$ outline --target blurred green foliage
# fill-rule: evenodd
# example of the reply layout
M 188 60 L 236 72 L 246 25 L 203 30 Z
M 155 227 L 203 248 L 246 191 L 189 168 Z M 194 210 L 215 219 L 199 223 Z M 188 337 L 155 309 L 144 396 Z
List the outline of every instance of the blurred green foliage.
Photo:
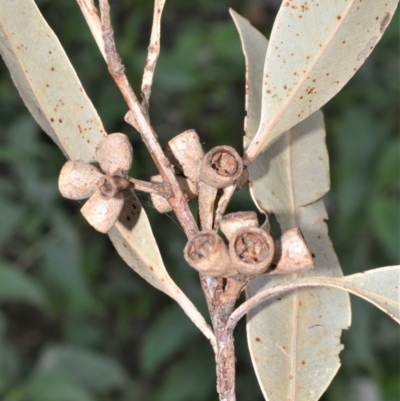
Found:
M 119 259 L 106 237 L 89 228 L 79 213 L 80 204 L 62 199 L 57 190 L 57 175 L 64 161 L 62 154 L 38 127 L 23 105 L 4 65 L 0 65 L 0 400 L 10 401 L 216 401 L 214 360 L 210 346 L 174 302 L 145 283 Z M 326 197 L 331 237 L 346 275 L 384 265 L 399 264 L 400 151 L 398 109 L 400 100 L 398 12 L 372 55 L 342 92 L 325 107 L 328 142 L 331 158 L 332 191 Z M 243 132 L 244 102 L 244 63 L 238 36 L 228 14 L 228 8 L 233 7 L 268 36 L 279 1 L 267 0 L 194 0 L 167 0 L 162 31 L 162 48 L 151 99 L 151 118 L 162 144 L 183 130 L 196 128 L 207 150 L 218 144 L 228 144 L 240 150 Z M 343 366 L 322 400 L 363 400 L 367 390 L 371 400 L 395 401 L 399 399 L 399 332 L 396 324 L 378 310 L 353 297 L 353 327 L 342 336 L 346 347 L 341 355 Z M 111 79 L 75 2 L 68 0 L 37 0 L 38 6 L 60 39 L 108 132 L 122 131 L 129 135 L 135 148 L 135 157 L 131 175 L 147 180 L 156 170 L 138 134 L 123 122 L 126 105 Z M 112 4 L 117 43 L 134 89 L 139 89 L 151 25 L 152 1 L 114 0 Z M 149 215 L 167 267 L 171 275 L 202 311 L 206 314 L 197 274 L 184 263 L 182 256 L 185 237 L 172 215 L 162 216 L 153 211 L 148 197 L 139 195 Z M 238 401 L 261 401 L 262 397 L 246 350 L 245 325 L 243 321 L 236 330 Z M 245 189 L 234 195 L 229 211 L 255 209 Z

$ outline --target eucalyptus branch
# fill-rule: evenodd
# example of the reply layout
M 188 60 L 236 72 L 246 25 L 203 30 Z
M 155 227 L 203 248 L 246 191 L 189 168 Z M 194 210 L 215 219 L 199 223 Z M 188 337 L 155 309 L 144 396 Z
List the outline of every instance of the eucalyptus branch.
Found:
M 125 118 L 127 122 L 134 126 L 141 134 L 143 140 L 161 175 L 166 182 L 164 186 L 168 188 L 168 200 L 188 238 L 192 238 L 199 230 L 189 209 L 179 185 L 167 159 L 164 154 L 157 140 L 156 134 L 154 132 L 143 109 L 139 103 L 127 79 L 117 51 L 114 40 L 110 17 L 110 9 L 108 1 L 101 0 L 100 5 L 102 21 L 99 19 L 97 10 L 92 0 L 78 0 L 78 3 L 93 34 L 99 47 L 102 52 L 109 67 L 109 70 L 125 99 L 130 110 Z M 218 281 L 214 277 L 201 277 L 203 288 L 209 307 L 212 298 L 209 294 L 214 291 L 212 289 L 218 287 Z M 133 182 L 131 178 L 130 180 L 138 190 L 149 190 L 147 185 L 139 189 L 140 183 L 137 181 Z M 100 26 L 102 35 L 97 34 Z M 156 33 L 159 29 L 152 29 Z M 213 347 L 215 351 L 215 345 Z
M 171 195 L 168 200 L 180 223 L 188 238 L 192 238 L 199 230 L 192 215 L 176 178 L 167 159 L 164 154 L 153 129 L 134 92 L 127 79 L 124 68 L 117 52 L 114 40 L 110 17 L 110 7 L 107 0 L 101 0 L 100 5 L 101 17 L 104 43 L 107 63 L 111 74 L 122 94 L 128 106 L 134 117 L 144 142 L 163 179 L 167 183 L 171 186 Z
M 171 194 L 171 190 L 170 186 L 162 183 L 154 183 L 140 180 L 129 177 L 128 180 L 131 185 L 132 185 L 133 189 L 140 191 L 149 193 L 153 193 L 168 199 Z
M 198 227 L 195 222 L 181 189 L 168 160 L 162 150 L 155 133 L 151 126 L 147 116 L 140 104 L 127 79 L 115 45 L 110 16 L 110 7 L 107 0 L 100 0 L 100 6 L 103 36 L 107 63 L 111 74 L 119 88 L 130 110 L 130 113 L 132 124 L 141 134 L 143 140 L 163 179 L 170 187 L 171 193 L 168 200 L 188 238 L 194 237 L 198 232 Z M 217 286 L 215 278 L 207 277 L 208 288 Z
M 95 40 L 104 59 L 106 60 L 106 56 L 104 46 L 101 24 L 97 8 L 94 3 L 94 0 L 76 0 L 79 6 L 93 36 Z
M 149 47 L 148 48 L 148 54 L 144 70 L 141 88 L 141 95 L 142 105 L 145 110 L 148 111 L 152 85 L 157 62 L 159 56 L 160 50 L 160 40 L 161 18 L 162 13 L 165 2 L 165 0 L 155 0 L 154 10 L 152 28 Z
M 310 287 L 323 286 L 339 288 L 343 289 L 336 284 L 327 282 L 325 277 L 320 278 L 316 277 L 314 278 L 298 279 L 288 284 L 280 285 L 273 287 L 259 293 L 246 301 L 239 306 L 230 316 L 227 322 L 227 330 L 232 332 L 241 318 L 247 314 L 250 310 L 273 295 L 283 292 L 286 292 L 305 287 Z

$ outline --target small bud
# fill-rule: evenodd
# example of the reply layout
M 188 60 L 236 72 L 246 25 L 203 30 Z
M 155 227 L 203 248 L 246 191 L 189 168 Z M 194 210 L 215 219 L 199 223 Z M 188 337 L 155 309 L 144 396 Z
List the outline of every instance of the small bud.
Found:
M 170 162 L 188 178 L 197 183 L 199 180 L 199 170 L 204 156 L 204 152 L 198 136 L 195 130 L 187 130 L 170 140 L 164 150 L 166 155 Z
M 110 199 L 103 199 L 99 189 L 91 196 L 81 209 L 81 212 L 87 221 L 98 231 L 106 233 L 113 227 L 117 220 L 124 204 L 124 198 L 123 193 L 120 192 Z
M 237 212 L 228 214 L 223 217 L 220 222 L 220 228 L 222 232 L 229 241 L 234 234 L 241 228 L 248 227 L 258 227 L 258 220 L 256 212 L 250 211 L 246 211 L 244 212 Z
M 231 236 L 229 244 L 229 254 L 236 270 L 242 273 L 250 276 L 254 276 L 266 273 L 274 255 L 274 243 L 272 237 L 265 231 L 257 227 L 241 227 Z
M 89 198 L 97 189 L 97 185 L 99 181 L 104 175 L 94 166 L 88 163 L 79 160 L 77 161 L 69 161 L 65 163 L 61 170 L 58 182 L 59 190 L 63 197 L 70 199 L 79 200 Z
M 217 146 L 209 151 L 204 158 L 200 170 L 200 180 L 215 188 L 223 188 L 234 184 L 241 176 L 243 172 L 243 165 L 242 160 L 238 153 L 231 147 L 227 146 Z
M 237 273 L 232 266 L 232 263 L 229 257 L 228 250 L 225 244 L 219 236 L 213 231 L 204 231 L 200 232 L 188 242 L 184 249 L 184 257 L 190 266 L 197 270 L 204 275 L 215 277 L 228 277 L 237 274 Z
M 131 166 L 133 155 L 133 150 L 127 135 L 120 133 L 116 133 L 105 136 L 98 144 L 96 150 L 96 157 L 103 172 L 111 177 L 116 175 L 125 177 Z
M 198 194 L 197 185 L 191 180 L 180 176 L 176 176 L 179 185 L 183 193 L 185 198 L 188 202 L 196 198 Z M 167 200 L 167 199 L 157 194 L 151 193 L 151 199 L 154 206 L 159 213 L 166 213 L 171 211 L 172 209 Z M 154 183 L 162 183 L 163 181 L 161 175 L 156 175 L 151 177 L 150 176 L 150 181 Z
M 308 270 L 314 267 L 314 261 L 301 233 L 300 229 L 296 227 L 296 228 L 289 230 L 283 234 L 280 240 L 275 242 L 275 252 L 273 262 L 276 266 L 271 272 L 271 274 L 290 274 Z

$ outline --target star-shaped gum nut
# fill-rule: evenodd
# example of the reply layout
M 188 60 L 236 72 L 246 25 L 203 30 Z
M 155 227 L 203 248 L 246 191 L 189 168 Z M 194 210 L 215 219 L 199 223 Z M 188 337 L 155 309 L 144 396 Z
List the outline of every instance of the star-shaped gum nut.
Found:
M 125 134 L 119 133 L 116 133 L 105 136 L 99 143 L 96 149 L 96 157 L 102 171 L 93 165 L 80 160 L 66 162 L 62 168 L 60 174 L 58 184 L 60 192 L 65 198 L 77 200 L 89 198 L 81 209 L 81 212 L 88 222 L 98 231 L 106 233 L 111 229 L 117 220 L 124 204 L 124 197 L 123 192 L 129 185 L 128 176 L 127 174 L 131 166 L 133 155 L 133 150 L 128 138 Z

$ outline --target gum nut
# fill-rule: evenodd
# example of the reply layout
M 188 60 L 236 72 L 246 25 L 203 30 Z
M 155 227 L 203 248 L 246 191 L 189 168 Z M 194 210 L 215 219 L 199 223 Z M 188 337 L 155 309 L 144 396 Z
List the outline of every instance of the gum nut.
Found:
M 154 193 L 151 193 L 150 195 L 152 203 L 156 210 L 160 213 L 166 213 L 171 211 L 172 209 L 167 200 L 167 199 L 161 196 Z M 150 182 L 155 183 L 162 183 L 163 181 L 162 176 L 160 175 L 155 175 L 150 177 Z
M 228 277 L 237 274 L 237 271 L 233 268 L 232 263 L 229 257 L 228 249 L 222 240 L 214 231 L 209 230 L 200 232 L 187 243 L 184 250 L 184 257 L 188 264 L 202 274 L 214 277 Z
M 69 161 L 65 163 L 60 172 L 58 183 L 59 190 L 63 197 L 76 200 L 85 199 L 91 196 L 97 190 L 97 184 L 104 175 L 95 167 L 88 163 L 79 160 L 77 161 Z
M 99 232 L 106 233 L 114 226 L 122 210 L 124 202 L 124 197 L 123 193 L 118 193 L 115 197 L 106 200 L 102 198 L 99 190 L 93 194 L 81 209 L 81 212 L 87 221 Z
M 229 247 L 229 254 L 235 269 L 241 273 L 254 276 L 266 273 L 272 261 L 274 254 L 274 243 L 272 237 L 266 232 L 260 228 L 256 227 L 242 227 L 230 238 Z
M 198 135 L 195 130 L 191 129 L 180 134 L 170 140 L 165 148 L 165 153 L 170 162 L 186 176 L 194 182 L 198 182 L 199 178 L 199 172 L 200 166 L 204 157 L 204 152 Z
M 220 222 L 220 228 L 225 237 L 229 240 L 235 232 L 239 229 L 243 227 L 258 227 L 258 221 L 257 214 L 252 211 L 243 211 L 241 212 L 236 212 L 228 214 L 223 217 Z
M 152 193 L 150 195 L 152 203 L 154 207 L 157 211 L 158 212 L 162 214 L 170 212 L 172 209 L 170 205 L 166 199 L 159 195 Z
M 237 180 L 243 173 L 243 163 L 241 157 L 236 151 L 236 150 L 229 146 L 217 146 L 208 152 L 203 159 L 200 169 L 200 180 L 213 187 L 218 188 L 223 188 L 235 184 Z
M 108 135 L 101 140 L 97 146 L 96 151 L 96 156 L 101 168 L 103 172 L 111 176 L 114 175 L 120 175 L 122 176 L 128 172 L 132 163 L 133 153 L 133 149 L 127 136 L 121 133 L 115 133 Z
M 276 265 L 275 269 L 270 274 L 289 274 L 297 272 L 304 271 L 314 268 L 314 261 L 311 253 L 308 248 L 300 229 L 296 227 L 284 233 L 279 241 L 275 241 L 275 252 L 273 261 Z

